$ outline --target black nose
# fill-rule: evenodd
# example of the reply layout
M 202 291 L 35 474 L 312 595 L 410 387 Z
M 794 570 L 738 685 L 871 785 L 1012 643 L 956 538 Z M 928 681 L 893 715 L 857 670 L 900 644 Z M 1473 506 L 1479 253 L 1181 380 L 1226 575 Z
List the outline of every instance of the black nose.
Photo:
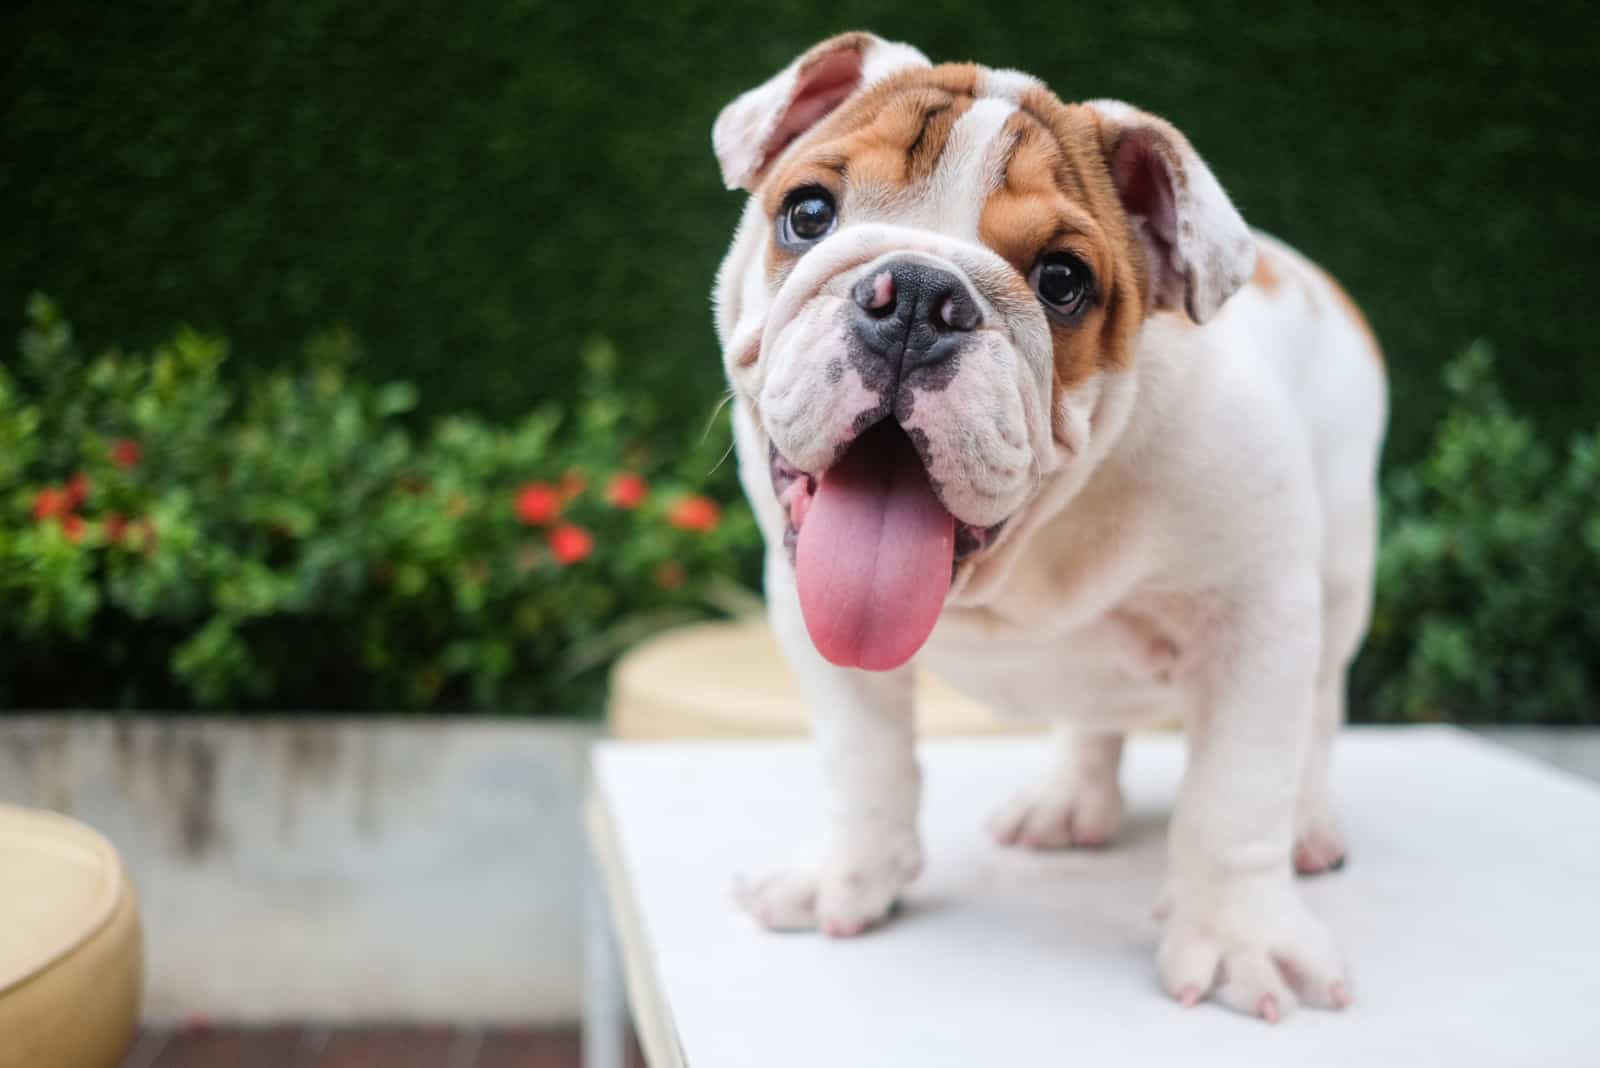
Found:
M 852 296 L 858 308 L 854 328 L 857 337 L 869 350 L 899 367 L 902 372 L 949 358 L 961 344 L 963 335 L 978 327 L 982 315 L 967 285 L 954 273 L 911 259 L 898 259 L 865 274 L 852 289 Z

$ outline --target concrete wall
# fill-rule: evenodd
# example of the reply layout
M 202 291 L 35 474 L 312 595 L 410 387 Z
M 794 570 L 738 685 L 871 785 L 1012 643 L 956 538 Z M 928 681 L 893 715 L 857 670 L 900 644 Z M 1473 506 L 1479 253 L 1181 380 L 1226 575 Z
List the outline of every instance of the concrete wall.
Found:
M 0 716 L 0 800 L 62 810 L 96 827 L 117 845 L 134 875 L 142 899 L 148 962 L 147 1016 L 160 1020 L 202 1016 L 239 1020 L 451 1019 L 556 1022 L 578 1015 L 583 846 L 578 817 L 587 746 L 597 732 L 580 727 L 473 720 L 379 721 L 297 720 L 221 721 Z

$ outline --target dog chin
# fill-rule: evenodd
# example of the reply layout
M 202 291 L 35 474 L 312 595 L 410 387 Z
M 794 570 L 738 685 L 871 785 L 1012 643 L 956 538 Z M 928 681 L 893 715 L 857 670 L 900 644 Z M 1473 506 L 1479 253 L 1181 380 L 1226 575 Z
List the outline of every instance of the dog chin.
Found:
M 774 443 L 769 448 L 769 465 L 772 487 L 784 514 L 785 525 L 783 543 L 790 562 L 794 564 L 799 535 L 818 488 L 819 479 L 825 475 L 827 469 L 811 472 L 803 471 L 784 457 Z M 1008 520 L 1004 519 L 985 525 L 965 522 L 953 513 L 955 539 L 952 576 L 994 547 Z

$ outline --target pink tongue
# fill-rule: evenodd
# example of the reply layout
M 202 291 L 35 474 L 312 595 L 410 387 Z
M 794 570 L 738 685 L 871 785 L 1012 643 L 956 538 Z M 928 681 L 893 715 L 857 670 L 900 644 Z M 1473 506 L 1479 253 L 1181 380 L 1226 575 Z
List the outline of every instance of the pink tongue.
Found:
M 796 562 L 799 598 L 807 628 L 818 651 L 835 665 L 886 671 L 904 664 L 923 645 L 936 622 L 951 581 L 954 544 L 954 520 L 934 496 L 920 461 L 906 433 L 888 419 L 863 434 L 822 478 L 799 533 Z

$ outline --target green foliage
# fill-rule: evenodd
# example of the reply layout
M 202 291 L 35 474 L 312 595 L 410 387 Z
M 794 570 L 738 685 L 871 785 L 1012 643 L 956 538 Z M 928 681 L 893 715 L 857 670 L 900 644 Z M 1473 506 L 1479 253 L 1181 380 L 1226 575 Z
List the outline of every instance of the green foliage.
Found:
M 1533 421 L 1509 408 L 1494 380 L 1488 347 L 1478 343 L 1448 367 L 1444 382 L 1452 406 L 1420 463 L 1395 472 L 1390 482 L 1375 615 L 1355 683 L 1370 718 L 1389 720 L 1464 720 L 1554 723 L 1594 722 L 1600 718 L 1600 426 L 1573 439 L 1563 454 L 1546 445 Z
M 188 329 L 147 355 L 116 352 L 86 358 L 50 301 L 32 299 L 15 369 L 0 366 L 0 630 L 0 706 L 81 707 L 466 709 L 544 713 L 582 712 L 596 706 L 604 666 L 619 648 L 654 629 L 738 602 L 739 552 L 755 540 L 753 521 L 741 503 L 719 509 L 700 495 L 732 496 L 728 466 L 711 477 L 727 441 L 726 426 L 675 443 L 669 462 L 643 444 L 657 429 L 620 387 L 616 357 L 604 342 L 586 348 L 577 403 L 565 410 L 547 406 L 506 429 L 465 417 L 446 418 L 420 440 L 402 422 L 418 398 L 410 385 L 366 386 L 348 370 L 360 358 L 348 335 L 317 338 L 299 359 L 241 384 L 222 375 L 227 346 Z
M 1582 117 L 1597 113 L 1592 6 L 1579 3 L 1408 5 L 1286 5 L 1268 0 L 1151 0 L 1086 7 L 1041 2 L 985 10 L 966 0 L 848 0 L 826 5 L 733 0 L 596 4 L 487 0 L 106 3 L 9 0 L 0 12 L 0 336 L 12 337 L 22 295 L 41 286 L 72 307 L 84 338 L 150 346 L 177 320 L 230 335 L 243 361 L 275 360 L 315 328 L 344 321 L 371 349 L 360 368 L 369 380 L 413 380 L 429 415 L 467 409 L 504 421 L 575 392 L 575 355 L 590 332 L 603 331 L 630 360 L 628 376 L 684 424 L 702 421 L 720 382 L 706 294 L 741 205 L 720 183 L 708 138 L 718 108 L 823 36 L 858 26 L 916 44 L 936 59 L 975 59 L 1036 72 L 1068 98 L 1118 96 L 1168 116 L 1192 138 L 1250 221 L 1291 241 L 1333 271 L 1368 311 L 1396 376 L 1390 462 L 1415 458 L 1440 412 L 1439 367 L 1473 337 L 1487 334 L 1517 358 L 1501 368 L 1511 397 L 1560 433 L 1592 421 L 1600 371 L 1584 345 L 1600 332 L 1590 251 L 1600 245 L 1593 193 L 1600 143 Z

